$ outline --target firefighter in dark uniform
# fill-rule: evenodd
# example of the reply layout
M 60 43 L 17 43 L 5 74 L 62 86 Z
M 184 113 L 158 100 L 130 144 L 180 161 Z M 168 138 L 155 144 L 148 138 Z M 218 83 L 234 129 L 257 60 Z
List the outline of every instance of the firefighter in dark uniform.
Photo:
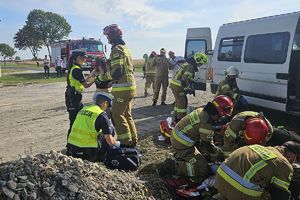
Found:
M 212 140 L 213 142 L 214 129 L 213 127 L 215 123 L 219 122 L 220 118 L 227 116 L 231 116 L 233 108 L 233 102 L 229 97 L 222 95 L 216 97 L 213 101 L 208 103 L 203 109 L 199 108 L 190 113 L 180 120 L 176 125 L 172 133 L 170 138 L 172 146 L 175 151 L 175 160 L 176 165 L 175 167 L 178 175 L 188 177 L 193 181 L 198 182 L 203 181 L 208 175 L 208 165 L 206 160 L 199 150 L 196 146 L 201 143 L 202 148 L 200 149 L 201 151 L 209 154 L 211 160 L 218 160 L 222 155 L 222 151 L 217 147 L 213 145 Z
M 106 113 L 106 109 L 110 107 L 112 103 L 113 96 L 107 93 L 102 92 L 98 92 L 96 95 L 95 104 L 88 106 L 83 107 L 79 112 L 74 122 L 72 127 L 71 132 L 68 138 L 67 150 L 67 154 L 74 157 L 85 159 L 92 161 L 103 161 L 105 153 L 109 150 L 111 146 L 120 146 L 120 142 L 114 139 L 114 128 L 111 122 Z
M 291 164 L 296 160 L 297 154 L 299 157 L 300 151 L 300 145 L 292 141 L 290 141 L 281 146 L 271 147 L 266 147 L 259 145 L 255 145 L 245 146 L 238 149 L 231 153 L 229 157 L 221 164 L 217 171 L 215 187 L 216 187 L 219 193 L 214 199 L 219 199 L 236 200 L 234 199 L 253 200 L 255 199 L 260 200 L 264 199 L 267 200 L 286 200 L 290 199 L 290 194 L 289 187 L 293 172 L 293 168 Z
M 117 136 L 118 140 L 120 140 L 122 144 L 134 147 L 138 141 L 138 137 L 136 127 L 131 113 L 132 105 L 132 101 L 136 94 L 136 85 L 135 78 L 133 72 L 133 64 L 131 54 L 129 50 L 125 45 L 125 43 L 122 38 L 122 31 L 117 24 L 113 24 L 104 28 L 103 33 L 107 38 L 109 43 L 112 45 L 111 49 L 110 60 L 110 64 L 109 68 L 112 79 L 112 94 L 114 97 L 112 108 L 112 118 L 114 122 Z
M 184 117 L 187 113 L 187 109 L 188 103 L 187 98 L 187 94 L 190 94 L 196 91 L 193 88 L 193 83 L 195 82 L 194 78 L 195 74 L 198 70 L 197 67 L 199 67 L 202 65 L 207 63 L 207 56 L 201 52 L 197 52 L 183 64 L 181 66 L 176 73 L 174 77 L 171 81 L 170 83 L 170 87 L 175 98 L 175 104 L 174 109 L 175 121 L 177 122 Z
M 93 81 L 89 82 L 87 81 L 92 77 L 90 76 L 89 76 L 85 78 L 82 71 L 81 66 L 85 61 L 86 57 L 86 52 L 83 50 L 76 50 L 78 51 L 73 51 L 71 56 L 69 60 L 69 67 L 67 79 L 67 85 L 65 95 L 65 101 L 68 113 L 69 113 L 69 117 L 70 125 L 68 132 L 68 136 L 69 136 L 71 129 L 73 123 L 79 110 L 83 107 L 83 105 L 81 101 L 82 99 L 82 93 L 84 89 L 89 87 L 94 83 Z

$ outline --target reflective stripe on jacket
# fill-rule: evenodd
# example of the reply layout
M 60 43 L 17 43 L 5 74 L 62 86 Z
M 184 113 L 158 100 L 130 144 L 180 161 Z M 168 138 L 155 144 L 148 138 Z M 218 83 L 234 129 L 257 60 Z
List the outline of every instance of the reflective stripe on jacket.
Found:
M 89 148 L 97 148 L 98 146 L 98 142 L 97 138 L 99 134 L 103 134 L 101 129 L 99 133 L 95 128 L 95 122 L 97 118 L 103 111 L 98 105 L 90 105 L 92 106 L 87 106 L 81 109 L 77 115 L 71 130 L 71 132 L 68 138 L 68 143 L 74 145 L 78 147 Z
M 70 71 L 69 75 L 69 79 L 70 87 L 75 88 L 75 90 L 79 92 L 80 93 L 82 93 L 84 89 L 84 86 L 77 80 L 73 78 L 72 73 L 74 69 L 82 69 L 79 66 L 75 65 L 73 65 Z

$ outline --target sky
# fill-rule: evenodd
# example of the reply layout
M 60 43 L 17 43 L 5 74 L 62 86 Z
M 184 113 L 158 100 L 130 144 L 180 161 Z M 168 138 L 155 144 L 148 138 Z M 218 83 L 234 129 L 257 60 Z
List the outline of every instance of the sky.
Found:
M 0 43 L 6 43 L 14 47 L 13 37 L 25 24 L 27 16 L 31 10 L 38 9 L 54 12 L 64 17 L 73 29 L 68 38 L 77 39 L 82 37 L 99 39 L 110 48 L 106 38 L 103 35 L 103 28 L 107 25 L 116 23 L 123 29 L 123 38 L 130 50 L 134 59 L 141 59 L 144 53 L 149 53 L 154 49 L 157 53 L 162 46 L 168 51 L 172 50 L 177 55 L 182 56 L 184 53 L 184 49 L 186 33 L 187 28 L 202 27 L 210 27 L 212 32 L 213 46 L 219 28 L 222 24 L 232 22 L 286 13 L 299 11 L 300 7 L 300 0 L 224 0 L 190 0 L 186 1 L 180 0 L 42 0 L 0 0 Z M 17 49 L 17 55 L 24 59 L 29 59 L 33 57 L 29 50 L 21 51 Z M 42 58 L 47 52 L 45 47 L 39 53 L 38 57 Z

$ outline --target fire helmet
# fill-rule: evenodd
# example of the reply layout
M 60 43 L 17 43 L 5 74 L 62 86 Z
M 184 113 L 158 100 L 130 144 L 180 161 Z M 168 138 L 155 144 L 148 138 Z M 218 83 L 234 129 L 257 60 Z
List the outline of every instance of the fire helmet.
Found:
M 208 62 L 208 58 L 206 54 L 205 56 L 205 54 L 201 52 L 198 52 L 194 54 L 193 57 L 195 61 L 198 65 L 202 65 L 207 63 Z
M 122 36 L 122 31 L 120 27 L 116 24 L 112 24 L 107 26 L 103 29 L 103 34 L 107 36 L 108 36 L 109 39 L 112 40 L 116 38 L 121 38 Z
M 219 117 L 228 116 L 230 117 L 232 115 L 233 107 L 234 109 L 234 104 L 232 100 L 228 97 L 224 95 L 219 95 L 214 98 L 212 102 L 216 109 L 218 113 Z
M 224 73 L 225 73 L 226 76 L 238 76 L 239 75 L 239 71 L 236 67 L 232 66 L 231 66 L 227 68 Z
M 265 141 L 269 131 L 269 128 L 265 120 L 261 118 L 257 117 L 249 117 L 245 122 L 244 139 L 247 145 L 256 144 L 260 144 Z

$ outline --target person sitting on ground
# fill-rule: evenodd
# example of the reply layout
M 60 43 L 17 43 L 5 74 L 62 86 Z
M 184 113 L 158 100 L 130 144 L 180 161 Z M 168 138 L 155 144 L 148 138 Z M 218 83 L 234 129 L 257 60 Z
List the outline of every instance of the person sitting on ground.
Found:
M 95 101 L 93 105 L 83 107 L 79 112 L 74 122 L 72 127 L 71 132 L 68 138 L 67 151 L 67 155 L 92 161 L 103 161 L 105 153 L 113 146 L 120 147 L 120 141 L 116 141 L 114 138 L 114 127 L 112 123 L 107 116 L 106 111 L 112 104 L 113 96 L 107 93 L 99 92 L 96 96 Z

